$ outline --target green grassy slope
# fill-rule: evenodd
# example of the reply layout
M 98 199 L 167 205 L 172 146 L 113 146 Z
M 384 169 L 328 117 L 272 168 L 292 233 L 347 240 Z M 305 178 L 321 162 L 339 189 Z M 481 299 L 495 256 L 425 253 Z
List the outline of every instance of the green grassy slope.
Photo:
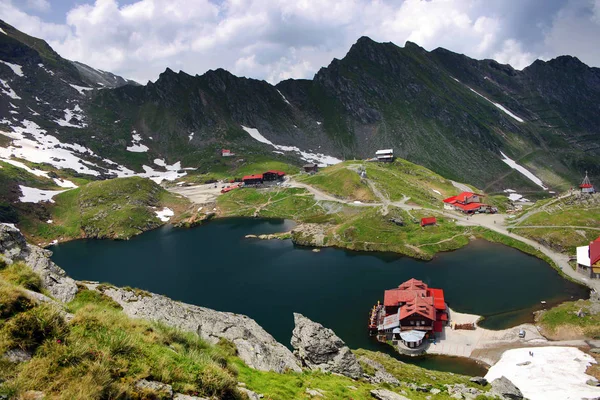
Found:
M 69 190 L 54 197 L 55 203 L 46 205 L 48 217 L 54 223 L 47 223 L 45 219 L 40 219 L 33 215 L 24 218 L 19 225 L 29 239 L 38 243 L 54 240 L 65 240 L 83 237 L 94 238 L 110 238 L 125 239 L 156 227 L 162 224 L 154 212 L 168 206 L 178 214 L 189 207 L 189 201 L 167 191 L 151 180 L 138 177 L 129 177 L 93 182 L 75 189 Z
M 14 266 L 0 265 L 0 354 L 14 348 L 32 352 L 32 360 L 20 364 L 12 363 L 4 358 L 0 358 L 0 395 L 18 399 L 29 390 L 43 391 L 47 399 L 163 399 L 154 393 L 140 391 L 133 386 L 138 379 L 156 380 L 171 385 L 176 392 L 197 396 L 234 400 L 248 398 L 237 389 L 238 382 L 271 400 L 307 399 L 307 388 L 323 391 L 327 398 L 371 399 L 370 390 L 384 388 L 403 393 L 411 399 L 426 399 L 429 394 L 412 389 L 407 384 L 426 385 L 439 389 L 438 399 L 451 399 L 445 384 L 463 384 L 485 390 L 470 382 L 467 376 L 428 370 L 400 362 L 386 355 L 358 349 L 355 354 L 381 363 L 389 372 L 404 384 L 399 387 L 371 384 L 366 379 L 354 380 L 342 376 L 314 371 L 279 373 L 259 371 L 250 368 L 238 358 L 234 344 L 223 340 L 216 345 L 208 344 L 196 335 L 144 320 L 128 318 L 117 303 L 103 294 L 80 287 L 75 299 L 65 307 L 74 316 L 67 322 L 57 307 L 51 303 L 38 304 L 22 289 L 39 290 L 39 278 L 24 265 Z M 366 373 L 374 373 L 365 363 Z
M 528 237 L 562 252 L 574 255 L 576 247 L 585 245 L 600 236 L 600 194 L 582 196 L 578 195 L 567 197 L 557 201 L 549 200 L 536 203 L 533 207 L 525 211 L 522 215 L 527 213 L 528 217 L 515 225 L 513 231 L 520 235 Z M 527 226 L 543 226 L 540 228 L 519 228 Z

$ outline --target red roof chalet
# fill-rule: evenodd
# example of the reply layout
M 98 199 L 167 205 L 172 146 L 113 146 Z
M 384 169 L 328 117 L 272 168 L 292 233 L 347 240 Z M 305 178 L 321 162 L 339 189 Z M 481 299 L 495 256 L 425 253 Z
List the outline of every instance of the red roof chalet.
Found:
M 275 174 L 279 176 L 285 176 L 286 174 L 285 172 L 276 170 L 270 170 L 266 172 L 269 173 Z
M 590 243 L 589 247 L 590 265 L 594 266 L 598 263 L 600 263 L 600 237 L 598 237 L 595 241 L 591 242 Z
M 410 279 L 394 289 L 386 290 L 384 296 L 384 312 L 385 318 L 395 319 L 397 322 L 395 326 L 399 326 L 401 330 L 410 330 L 414 329 L 425 330 L 441 331 L 444 323 L 448 321 L 447 309 L 444 297 L 444 293 L 442 289 L 429 288 L 427 284 L 417 279 Z M 420 324 L 415 321 L 426 321 Z M 384 322 L 383 329 L 387 329 Z
M 437 223 L 436 217 L 426 217 L 421 219 L 421 227 L 432 225 L 436 225 Z
M 469 212 L 474 211 L 486 206 L 486 205 L 481 203 L 480 199 L 483 195 L 471 192 L 463 192 L 458 195 L 447 198 L 443 200 L 443 202 L 455 208 L 464 212 Z

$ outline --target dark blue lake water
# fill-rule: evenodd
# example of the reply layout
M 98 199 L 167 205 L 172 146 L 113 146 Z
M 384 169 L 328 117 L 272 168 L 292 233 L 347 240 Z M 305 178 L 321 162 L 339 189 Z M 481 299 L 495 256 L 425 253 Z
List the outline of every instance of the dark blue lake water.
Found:
M 108 282 L 120 286 L 131 286 L 166 295 L 174 299 L 219 310 L 245 314 L 253 318 L 279 341 L 288 347 L 293 327 L 293 312 L 299 312 L 333 330 L 352 348 L 383 349 L 369 337 L 366 330 L 369 308 L 383 297 L 383 292 L 413 277 L 422 280 L 431 286 L 444 288 L 447 303 L 455 310 L 485 316 L 484 326 L 493 329 L 507 328 L 532 319 L 532 312 L 541 307 L 540 301 L 545 300 L 548 306 L 573 298 L 587 297 L 587 290 L 562 278 L 545 262 L 509 247 L 478 240 L 457 251 L 439 254 L 432 261 L 424 262 L 391 254 L 359 253 L 330 248 L 316 253 L 307 248 L 294 246 L 291 241 L 244 239 L 245 235 L 286 231 L 294 225 L 290 222 L 279 220 L 249 219 L 222 219 L 191 229 L 178 229 L 168 226 L 143 234 L 128 241 L 94 240 L 80 240 L 52 246 L 53 260 L 75 279 Z M 479 373 L 473 363 L 442 357 L 427 357 L 410 361 L 436 369 L 467 373 Z

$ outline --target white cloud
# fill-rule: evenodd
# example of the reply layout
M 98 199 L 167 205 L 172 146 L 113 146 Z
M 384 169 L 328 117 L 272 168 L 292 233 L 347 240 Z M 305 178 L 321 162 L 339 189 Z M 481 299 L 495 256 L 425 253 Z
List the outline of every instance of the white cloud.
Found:
M 600 0 L 550 0 L 543 5 L 533 0 L 523 0 L 516 10 L 514 4 L 500 0 L 490 0 L 483 3 L 478 0 L 405 0 L 401 3 L 385 0 L 136 0 L 122 6 L 117 0 L 97 0 L 93 3 L 76 5 L 66 15 L 66 24 L 51 24 L 26 13 L 20 1 L 0 0 L 0 18 L 28 33 L 46 39 L 63 56 L 143 82 L 156 79 L 166 67 L 194 74 L 221 67 L 238 74 L 276 82 L 288 78 L 309 78 L 334 57 L 341 58 L 360 36 L 367 35 L 378 41 L 391 41 L 402 46 L 408 39 L 430 50 L 440 46 L 476 58 L 494 58 L 522 69 L 537 57 L 551 58 L 564 53 L 572 53 L 591 64 L 600 66 L 600 53 L 593 38 L 600 37 Z M 48 0 L 27 0 L 41 4 Z

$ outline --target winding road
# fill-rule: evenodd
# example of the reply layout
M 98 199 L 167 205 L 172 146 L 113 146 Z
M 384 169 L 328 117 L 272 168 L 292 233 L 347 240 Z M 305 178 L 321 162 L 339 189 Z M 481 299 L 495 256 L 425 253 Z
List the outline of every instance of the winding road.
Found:
M 508 214 L 478 214 L 468 217 L 453 211 L 433 209 L 414 205 L 406 204 L 408 197 L 406 197 L 401 201 L 392 202 L 380 192 L 372 181 L 366 179 L 370 187 L 377 189 L 372 191 L 379 198 L 380 202 L 365 203 L 361 202 L 357 203 L 351 200 L 341 199 L 326 193 L 312 186 L 298 182 L 290 178 L 286 183 L 290 187 L 304 188 L 314 195 L 315 200 L 322 201 L 329 201 L 366 207 L 380 206 L 384 207 L 384 211 L 391 205 L 407 211 L 416 210 L 426 210 L 430 212 L 443 215 L 454 219 L 460 224 L 464 226 L 481 226 L 490 230 L 512 238 L 534 247 L 550 258 L 562 271 L 565 275 L 597 292 L 600 292 L 600 280 L 591 279 L 573 269 L 568 262 L 569 258 L 567 255 L 557 252 L 535 241 L 508 231 L 508 229 L 505 225 L 505 220 Z M 550 205 L 559 199 L 571 195 L 567 194 L 545 205 L 546 206 Z M 580 227 L 573 228 L 579 228 L 600 230 L 600 228 Z M 551 228 L 554 226 L 535 226 L 543 228 Z M 516 226 L 513 228 L 527 228 L 529 227 Z

